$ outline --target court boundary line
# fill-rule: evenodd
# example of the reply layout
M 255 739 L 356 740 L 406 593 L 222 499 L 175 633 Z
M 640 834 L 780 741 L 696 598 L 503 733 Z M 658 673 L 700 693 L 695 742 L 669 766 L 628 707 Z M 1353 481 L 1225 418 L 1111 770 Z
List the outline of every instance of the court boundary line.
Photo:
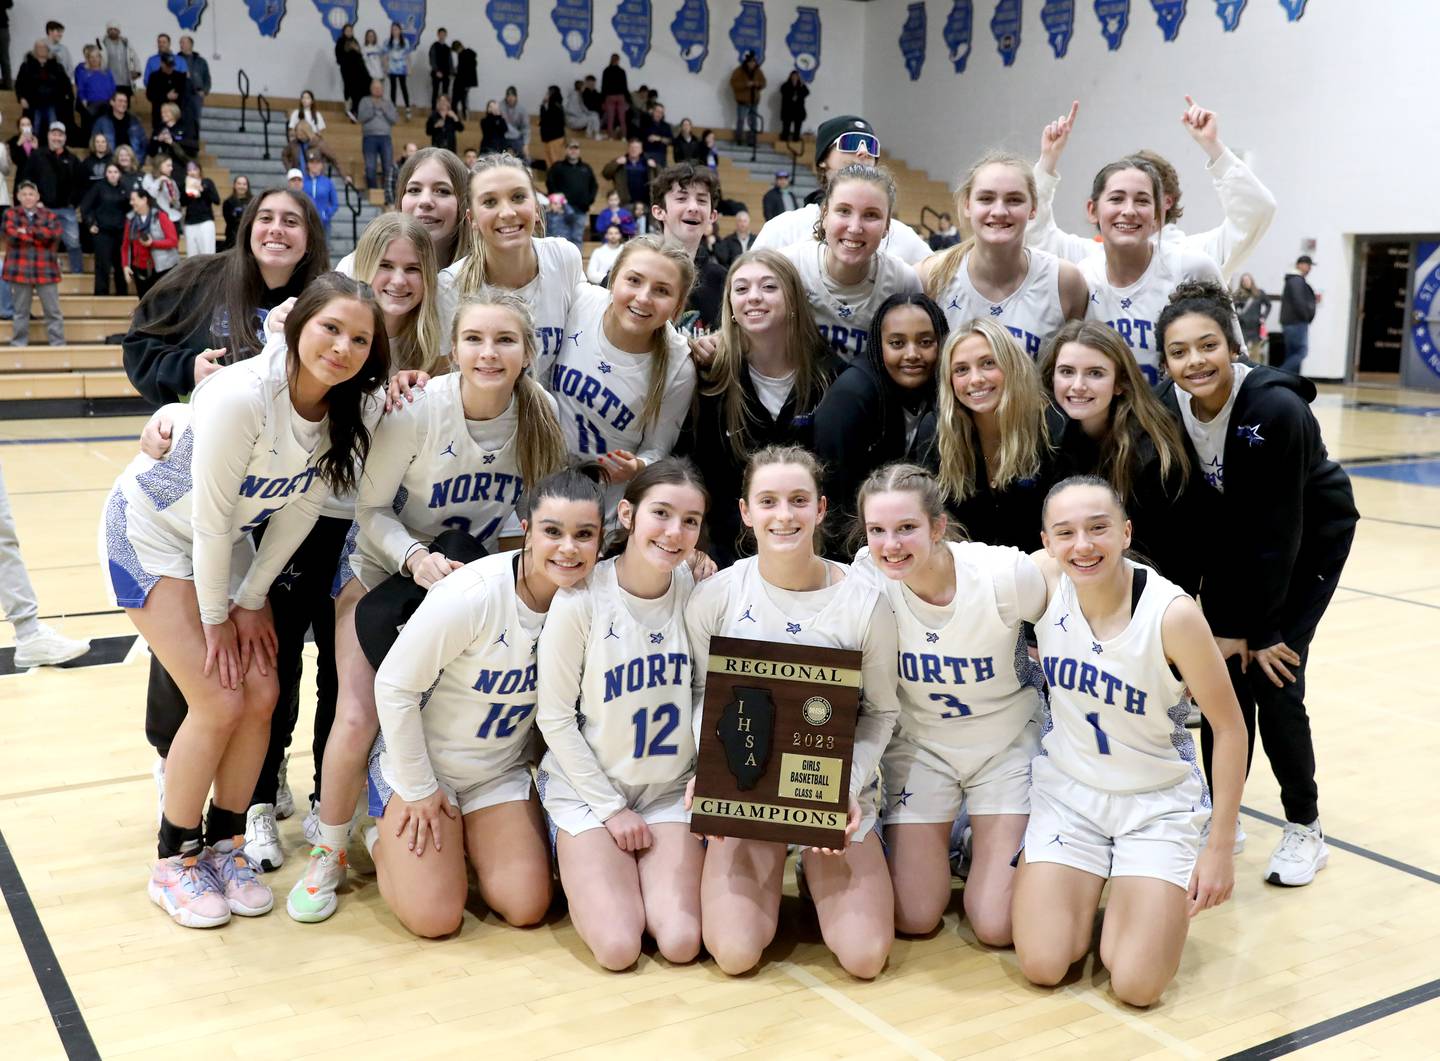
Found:
M 778 961 L 773 964 L 792 979 L 828 1002 L 833 1006 L 904 1052 L 907 1056 L 925 1061 L 941 1061 L 941 1056 L 896 1028 L 865 1006 L 853 1000 L 824 982 L 804 968 L 789 961 Z
M 1242 1050 L 1227 1055 L 1221 1061 L 1258 1061 L 1284 1056 L 1302 1049 L 1440 997 L 1440 978 L 1392 995 Z
M 1440 885 L 1440 873 L 1432 872 L 1344 840 L 1338 839 L 1326 834 L 1323 839 L 1327 845 L 1387 867 L 1435 884 Z M 1242 804 L 1240 811 L 1265 823 L 1282 828 L 1288 823 L 1284 820 Z
M 1433 609 L 1440 610 L 1440 604 L 1432 604 L 1403 597 L 1362 589 L 1357 587 L 1341 585 L 1339 589 L 1346 590 L 1371 597 L 1389 600 L 1401 603 Z

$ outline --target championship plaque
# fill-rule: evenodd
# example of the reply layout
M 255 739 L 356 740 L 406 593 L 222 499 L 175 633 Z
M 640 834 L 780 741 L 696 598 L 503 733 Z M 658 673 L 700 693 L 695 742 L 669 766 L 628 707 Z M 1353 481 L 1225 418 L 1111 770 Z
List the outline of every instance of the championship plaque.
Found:
M 714 637 L 710 645 L 691 825 L 695 833 L 832 848 L 843 848 L 849 805 L 851 761 L 859 699 L 861 654 L 857 651 L 774 643 L 733 637 Z

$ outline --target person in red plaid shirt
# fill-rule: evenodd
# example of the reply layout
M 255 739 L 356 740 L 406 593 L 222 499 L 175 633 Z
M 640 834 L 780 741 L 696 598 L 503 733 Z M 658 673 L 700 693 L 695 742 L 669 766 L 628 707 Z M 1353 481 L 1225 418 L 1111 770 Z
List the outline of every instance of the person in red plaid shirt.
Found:
M 40 193 L 35 183 L 23 180 L 16 189 L 18 204 L 7 209 L 4 216 L 4 233 L 9 247 L 0 277 L 10 284 L 14 307 L 12 346 L 28 346 L 32 293 L 38 291 L 45 316 L 47 334 L 50 346 L 65 345 L 64 326 L 59 297 L 60 272 L 56 251 L 62 236 L 62 221 L 56 214 L 40 205 Z

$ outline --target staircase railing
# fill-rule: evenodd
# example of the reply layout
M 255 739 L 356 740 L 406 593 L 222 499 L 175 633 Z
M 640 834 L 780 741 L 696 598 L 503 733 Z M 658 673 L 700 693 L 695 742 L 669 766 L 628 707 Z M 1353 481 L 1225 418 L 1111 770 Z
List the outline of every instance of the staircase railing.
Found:
M 241 109 L 239 131 L 246 132 L 246 112 L 249 96 L 250 80 L 246 71 L 242 67 L 237 74 L 237 85 L 241 99 Z
M 270 160 L 271 156 L 268 139 L 268 127 L 270 123 L 272 114 L 270 102 L 262 92 L 256 95 L 256 108 L 262 122 L 263 156 L 264 160 Z
M 919 225 L 926 239 L 937 230 L 940 219 L 940 213 L 927 205 L 922 206 Z M 929 219 L 933 217 L 933 224 Z
M 764 117 L 752 108 L 750 116 L 750 133 L 752 141 L 751 163 L 756 162 L 758 157 L 758 146 L 760 135 L 765 129 Z
M 352 238 L 352 245 L 358 245 L 358 221 L 364 201 L 363 194 L 353 183 L 345 183 L 344 188 L 344 201 L 351 214 Z

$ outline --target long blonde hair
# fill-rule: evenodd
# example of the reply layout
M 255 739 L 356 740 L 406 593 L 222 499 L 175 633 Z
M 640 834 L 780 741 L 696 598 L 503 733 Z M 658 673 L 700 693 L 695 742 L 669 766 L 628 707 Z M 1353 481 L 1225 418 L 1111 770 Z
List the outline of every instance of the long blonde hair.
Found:
M 441 351 L 441 335 L 436 296 L 437 265 L 433 242 L 424 226 L 408 214 L 386 213 L 375 218 L 366 228 L 356 248 L 354 266 L 355 277 L 368 283 L 372 281 L 391 242 L 403 238 L 418 256 L 423 285 L 422 297 L 419 305 L 407 314 L 400 332 L 391 338 L 392 371 L 416 369 L 435 375 L 445 372 L 448 366 Z
M 759 264 L 772 271 L 783 293 L 787 314 L 785 348 L 795 368 L 794 392 L 797 411 L 812 411 L 822 395 L 825 386 L 819 364 L 825 348 L 823 339 L 814 321 L 802 283 L 792 263 L 777 251 L 763 248 L 746 251 L 732 263 L 726 279 L 716 351 L 700 390 L 705 396 L 724 396 L 723 421 L 733 455 L 743 462 L 752 447 L 747 431 L 748 411 L 741 382 L 750 341 L 737 320 L 732 306 L 731 283 L 738 270 L 746 265 Z
M 1098 352 L 1114 365 L 1118 385 L 1109 408 L 1109 427 L 1101 447 L 1098 474 L 1107 480 L 1122 498 L 1130 498 L 1138 460 L 1138 447 L 1142 437 L 1149 435 L 1159 457 L 1162 482 L 1170 482 L 1173 473 L 1178 473 L 1181 486 L 1187 481 L 1190 469 L 1178 423 L 1168 414 L 1148 384 L 1130 348 L 1112 328 L 1100 322 L 1071 320 L 1065 323 L 1047 342 L 1042 353 L 1038 371 L 1047 395 L 1054 394 L 1054 373 L 1061 348 L 1072 342 Z
M 467 216 L 471 208 L 472 192 L 478 178 L 493 170 L 504 168 L 513 169 L 522 175 L 531 193 L 536 220 L 532 236 L 544 237 L 544 212 L 534 187 L 530 167 L 514 155 L 491 153 L 479 157 L 471 168 L 465 191 L 465 199 Z M 461 246 L 466 249 L 465 261 L 456 278 L 456 289 L 463 294 L 477 292 L 488 286 L 485 263 L 486 251 L 484 239 L 472 223 L 462 222 L 466 234 L 461 237 Z
M 416 170 L 425 163 L 433 160 L 438 162 L 444 170 L 457 199 L 468 194 L 469 171 L 460 157 L 447 149 L 425 146 L 409 156 L 400 168 L 396 178 L 395 193 L 398 202 L 403 201 L 406 187 Z M 464 244 L 464 233 L 467 229 L 464 209 L 460 209 L 457 214 L 454 230 L 445 238 L 443 248 L 437 248 L 437 263 L 440 269 L 448 268 L 458 257 Z
M 666 259 L 676 266 L 680 276 L 676 313 L 682 312 L 694 281 L 695 269 L 694 264 L 681 244 L 658 234 L 653 233 L 633 238 L 623 245 L 610 271 L 612 286 L 618 279 L 629 256 L 640 250 L 649 251 Z M 668 336 L 673 333 L 665 326 L 665 322 L 653 332 L 651 347 L 651 361 L 645 401 L 640 417 L 642 429 L 651 426 L 659 414 L 665 391 L 669 365 Z
M 524 350 L 524 367 L 515 382 L 513 394 L 517 417 L 516 440 L 518 461 L 523 482 L 527 488 L 565 467 L 569 459 L 565 440 L 552 400 L 529 371 L 539 356 L 533 319 L 526 301 L 512 292 L 495 289 L 489 289 L 461 296 L 451 329 L 451 351 L 457 349 L 463 318 L 469 309 L 477 307 L 497 307 L 511 313 L 516 319 Z
M 940 457 L 938 477 L 949 498 L 958 503 L 976 494 L 978 470 L 983 461 L 981 442 L 972 414 L 956 399 L 951 378 L 951 363 L 954 349 L 969 336 L 977 334 L 985 339 L 1005 376 L 1002 394 L 996 413 L 1000 429 L 999 460 L 989 480 L 991 490 L 1001 490 L 1018 481 L 1036 476 L 1040 472 L 1042 453 L 1051 447 L 1045 417 L 1046 403 L 1033 362 L 1005 327 L 988 318 L 975 318 L 953 332 L 943 348 L 939 364 L 937 442 Z
M 938 254 L 929 270 L 925 287 L 926 294 L 938 301 L 942 292 L 951 284 L 965 256 L 975 245 L 974 234 L 965 218 L 964 208 L 968 201 L 980 171 L 987 166 L 994 164 L 1009 166 L 1023 175 L 1032 206 L 1036 205 L 1038 194 L 1032 164 L 1021 156 L 1000 150 L 991 150 L 980 157 L 970 168 L 957 186 L 954 195 L 954 206 L 964 238 L 958 243 Z

